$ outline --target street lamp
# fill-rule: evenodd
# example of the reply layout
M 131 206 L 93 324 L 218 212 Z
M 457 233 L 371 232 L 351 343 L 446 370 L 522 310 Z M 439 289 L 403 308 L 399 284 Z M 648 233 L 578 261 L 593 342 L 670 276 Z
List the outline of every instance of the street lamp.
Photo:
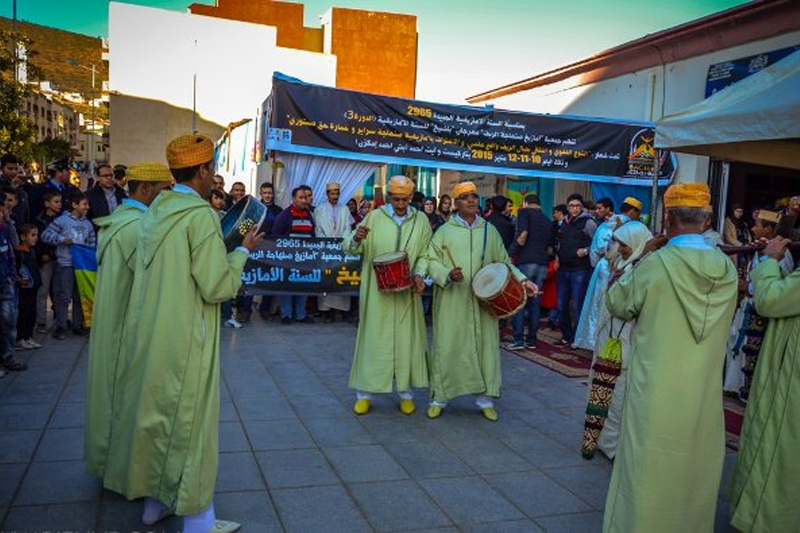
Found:
M 90 68 L 79 64 L 73 60 L 68 60 L 67 63 L 71 65 L 92 72 L 92 99 L 91 104 L 92 114 L 91 112 L 92 130 L 90 136 L 90 148 L 89 167 L 90 175 L 94 175 L 95 169 L 95 142 L 96 120 L 96 94 L 95 90 L 96 66 L 94 63 Z

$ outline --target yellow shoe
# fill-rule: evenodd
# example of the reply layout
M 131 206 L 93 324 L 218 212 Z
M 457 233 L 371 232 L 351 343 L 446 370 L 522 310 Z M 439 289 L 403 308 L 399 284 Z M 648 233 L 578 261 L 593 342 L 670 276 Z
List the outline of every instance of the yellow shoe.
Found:
M 401 399 L 400 405 L 400 409 L 403 414 L 409 415 L 413 414 L 416 410 L 415 404 L 414 404 L 413 400 L 409 399 Z
M 499 417 L 499 416 L 497 412 L 494 408 L 487 408 L 489 407 L 481 409 L 483 416 L 488 420 L 494 422 L 498 421 Z
M 369 412 L 370 408 L 370 401 L 367 399 L 358 399 L 353 408 L 354 413 L 358 415 L 363 415 Z
M 442 407 L 438 405 L 430 405 L 427 410 L 427 417 L 431 419 L 435 419 L 441 416 L 442 412 Z
M 233 533 L 237 531 L 241 528 L 241 524 L 232 521 L 220 520 L 216 520 L 213 528 L 208 533 Z

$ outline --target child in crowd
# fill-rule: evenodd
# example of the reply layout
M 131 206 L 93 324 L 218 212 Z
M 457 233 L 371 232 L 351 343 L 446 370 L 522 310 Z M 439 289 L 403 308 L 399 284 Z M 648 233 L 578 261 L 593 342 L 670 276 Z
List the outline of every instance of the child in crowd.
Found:
M 25 223 L 19 229 L 20 244 L 17 248 L 16 255 L 18 274 L 18 297 L 17 342 L 17 349 L 32 349 L 41 348 L 42 345 L 33 340 L 33 336 L 36 318 L 37 292 L 41 284 L 41 278 L 36 256 L 35 248 L 38 240 L 39 230 L 34 224 Z
M 51 292 L 52 281 L 55 270 L 56 247 L 46 243 L 40 238 L 36 247 L 36 254 L 41 280 L 41 286 L 38 291 L 36 314 L 38 324 L 37 332 L 46 334 L 47 314 L 47 302 Z M 49 190 L 43 195 L 44 210 L 39 213 L 34 221 L 39 231 L 39 236 L 41 237 L 46 229 L 62 212 L 62 196 L 60 192 L 55 190 Z
M 209 201 L 212 207 L 218 214 L 221 219 L 226 213 L 225 209 L 226 205 L 226 196 L 224 192 L 218 189 L 213 189 Z
M 8 200 L 0 203 L 0 377 L 4 376 L 7 371 L 22 371 L 27 369 L 27 365 L 14 359 L 16 337 L 17 307 L 16 302 L 16 284 L 17 274 L 12 239 L 13 224 L 11 222 L 11 213 Z M 16 196 L 11 186 L 3 186 L 2 191 L 6 200 L 10 196 Z
M 63 341 L 67 328 L 67 312 L 70 301 L 72 301 L 73 332 L 77 335 L 84 335 L 82 309 L 80 301 L 76 290 L 72 259 L 71 244 L 78 244 L 92 247 L 96 247 L 96 236 L 91 222 L 86 218 L 89 208 L 89 203 L 85 195 L 81 193 L 70 195 L 70 211 L 66 211 L 52 222 L 45 230 L 42 236 L 42 240 L 51 245 L 56 245 L 56 264 L 53 282 L 53 289 L 56 311 L 56 318 L 57 326 L 52 337 Z

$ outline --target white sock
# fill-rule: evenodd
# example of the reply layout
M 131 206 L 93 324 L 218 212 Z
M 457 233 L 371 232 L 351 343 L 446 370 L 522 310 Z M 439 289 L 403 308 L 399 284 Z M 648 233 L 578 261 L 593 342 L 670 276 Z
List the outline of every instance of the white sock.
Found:
M 403 400 L 413 400 L 414 397 L 413 392 L 411 389 L 404 391 L 398 391 L 398 394 L 402 401 Z
M 373 399 L 371 393 L 358 390 L 356 390 L 356 396 L 358 400 L 364 399 L 369 400 Z
M 428 404 L 431 406 L 438 406 L 442 408 L 446 407 L 447 403 L 446 401 L 441 401 L 433 400 Z
M 213 501 L 208 508 L 196 514 L 184 516 L 183 521 L 183 533 L 207 533 L 214 528 L 216 519 Z
M 477 406 L 481 409 L 494 408 L 494 404 L 492 399 L 484 395 L 478 395 L 476 398 L 476 402 Z

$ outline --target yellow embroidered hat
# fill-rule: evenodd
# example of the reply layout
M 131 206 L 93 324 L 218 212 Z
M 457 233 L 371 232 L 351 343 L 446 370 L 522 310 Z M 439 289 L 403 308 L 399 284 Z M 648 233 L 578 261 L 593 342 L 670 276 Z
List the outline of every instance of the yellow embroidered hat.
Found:
M 666 209 L 679 207 L 702 208 L 706 208 L 710 206 L 711 197 L 709 188 L 707 184 L 697 183 L 681 183 L 679 184 L 671 185 L 664 194 L 664 205 Z
M 208 163 L 214 159 L 214 145 L 212 141 L 206 137 L 196 134 L 190 134 L 181 136 L 171 141 L 168 145 L 166 151 L 166 158 L 170 168 L 175 169 L 188 168 Z
M 758 214 L 757 219 L 763 220 L 767 222 L 778 224 L 780 221 L 781 216 L 779 212 L 764 209 L 760 209 Z
M 457 198 L 463 194 L 473 192 L 477 192 L 477 188 L 475 184 L 470 181 L 459 183 L 454 186 L 452 193 L 453 198 Z
M 642 211 L 643 203 L 637 199 L 633 197 L 626 197 L 623 201 L 623 203 L 625 203 L 635 208 L 640 211 Z
M 413 181 L 407 177 L 402 175 L 396 175 L 391 178 L 388 183 L 387 187 L 389 194 L 397 194 L 409 196 L 413 193 L 415 186 Z
M 163 164 L 155 162 L 142 162 L 129 166 L 126 172 L 126 177 L 129 181 L 152 182 L 171 182 L 173 178 L 169 168 Z

